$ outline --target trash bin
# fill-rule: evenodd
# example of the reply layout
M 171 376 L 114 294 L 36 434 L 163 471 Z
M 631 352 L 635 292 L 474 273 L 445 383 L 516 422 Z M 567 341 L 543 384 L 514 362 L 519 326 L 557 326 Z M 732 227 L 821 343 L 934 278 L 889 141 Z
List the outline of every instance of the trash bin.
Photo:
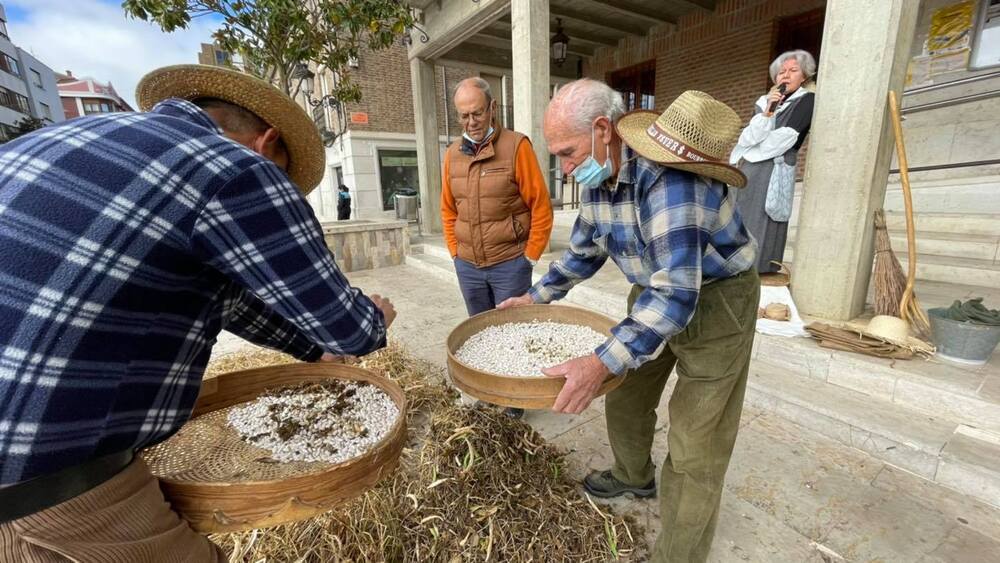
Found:
M 410 189 L 396 191 L 393 197 L 396 214 L 396 218 L 400 220 L 417 221 L 418 217 L 418 196 L 416 190 Z

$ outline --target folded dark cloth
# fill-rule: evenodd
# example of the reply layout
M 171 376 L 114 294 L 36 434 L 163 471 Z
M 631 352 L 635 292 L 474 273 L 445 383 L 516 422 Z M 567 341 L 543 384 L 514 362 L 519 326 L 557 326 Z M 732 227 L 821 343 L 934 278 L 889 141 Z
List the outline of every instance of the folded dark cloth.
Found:
M 975 298 L 964 302 L 956 300 L 951 307 L 947 309 L 945 316 L 951 320 L 996 326 L 1000 326 L 1000 310 L 991 310 L 986 308 L 983 304 L 983 298 Z

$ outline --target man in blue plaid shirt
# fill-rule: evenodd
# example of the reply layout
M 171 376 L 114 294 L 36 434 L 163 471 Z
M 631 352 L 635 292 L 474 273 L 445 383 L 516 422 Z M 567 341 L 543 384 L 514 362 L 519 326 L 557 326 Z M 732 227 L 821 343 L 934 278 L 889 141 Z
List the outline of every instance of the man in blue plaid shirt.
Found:
M 120 113 L 81 118 L 39 130 L 0 147 L 0 560 L 49 561 L 54 555 L 104 561 L 156 560 L 166 549 L 179 560 L 209 560 L 223 555 L 170 511 L 147 468 L 131 453 L 171 436 L 189 417 L 215 337 L 223 328 L 257 344 L 284 351 L 305 362 L 367 353 L 382 347 L 395 312 L 387 299 L 367 297 L 347 283 L 324 243 L 321 228 L 303 196 L 323 177 L 323 147 L 310 117 L 291 100 L 266 83 L 230 70 L 188 65 L 157 70 L 140 83 L 138 98 L 144 107 L 160 102 L 147 113 Z
M 724 478 L 739 426 L 758 308 L 759 280 L 754 268 L 755 244 L 734 210 L 731 190 L 746 184 L 744 175 L 724 162 L 741 128 L 741 120 L 731 109 L 702 92 L 686 91 L 661 114 L 642 110 L 623 115 L 622 96 L 603 83 L 586 79 L 565 85 L 554 96 L 545 115 L 544 132 L 550 151 L 561 159 L 564 174 L 572 174 L 581 186 L 581 209 L 572 231 L 570 248 L 526 294 L 501 303 L 500 308 L 559 300 L 575 285 L 593 276 L 610 257 L 634 286 L 628 299 L 629 316 L 612 329 L 610 338 L 592 354 L 543 370 L 546 375 L 567 379 L 553 409 L 576 414 L 586 409 L 609 373 L 626 379 L 606 397 L 606 421 L 615 463 L 612 469 L 591 473 L 583 483 L 589 493 L 604 498 L 630 493 L 643 498 L 657 495 L 651 451 L 657 418 L 655 410 L 674 366 L 678 379 L 670 400 L 669 453 L 662 466 L 660 492 L 662 529 L 651 560 L 685 562 L 706 561 L 716 525 Z

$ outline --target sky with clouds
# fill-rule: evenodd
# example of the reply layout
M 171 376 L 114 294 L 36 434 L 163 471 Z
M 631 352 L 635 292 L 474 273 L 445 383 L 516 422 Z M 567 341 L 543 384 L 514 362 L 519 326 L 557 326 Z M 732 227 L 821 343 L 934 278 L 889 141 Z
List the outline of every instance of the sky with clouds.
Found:
M 134 107 L 134 87 L 145 73 L 160 66 L 185 63 L 196 63 L 201 42 L 210 42 L 212 32 L 218 24 L 206 19 L 195 19 L 187 29 L 165 34 L 156 25 L 125 17 L 119 0 L 1 0 L 6 10 L 8 32 L 13 43 L 30 52 L 56 72 L 72 71 L 76 77 L 90 76 L 102 82 L 110 81 L 121 96 Z

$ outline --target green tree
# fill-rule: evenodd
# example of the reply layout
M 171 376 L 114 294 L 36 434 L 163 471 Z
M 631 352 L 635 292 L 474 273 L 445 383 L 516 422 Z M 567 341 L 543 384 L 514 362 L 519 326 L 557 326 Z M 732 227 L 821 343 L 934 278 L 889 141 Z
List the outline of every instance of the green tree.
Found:
M 41 128 L 45 126 L 46 124 L 43 120 L 38 118 L 29 116 L 22 119 L 15 123 L 12 129 L 9 133 L 7 141 L 11 141 L 21 136 Z
M 361 48 L 365 46 L 374 51 L 385 49 L 406 32 L 414 21 L 407 3 L 393 0 L 123 0 L 122 6 L 128 16 L 157 23 L 167 33 L 187 26 L 195 17 L 221 17 L 221 26 L 212 36 L 222 49 L 238 55 L 243 61 L 245 70 L 277 85 L 293 98 L 298 92 L 303 78 L 295 71 L 299 64 L 318 63 L 336 73 L 339 78 L 330 93 L 341 101 L 358 101 L 361 96 L 360 89 L 351 81 L 347 68 L 349 59 L 357 57 Z

